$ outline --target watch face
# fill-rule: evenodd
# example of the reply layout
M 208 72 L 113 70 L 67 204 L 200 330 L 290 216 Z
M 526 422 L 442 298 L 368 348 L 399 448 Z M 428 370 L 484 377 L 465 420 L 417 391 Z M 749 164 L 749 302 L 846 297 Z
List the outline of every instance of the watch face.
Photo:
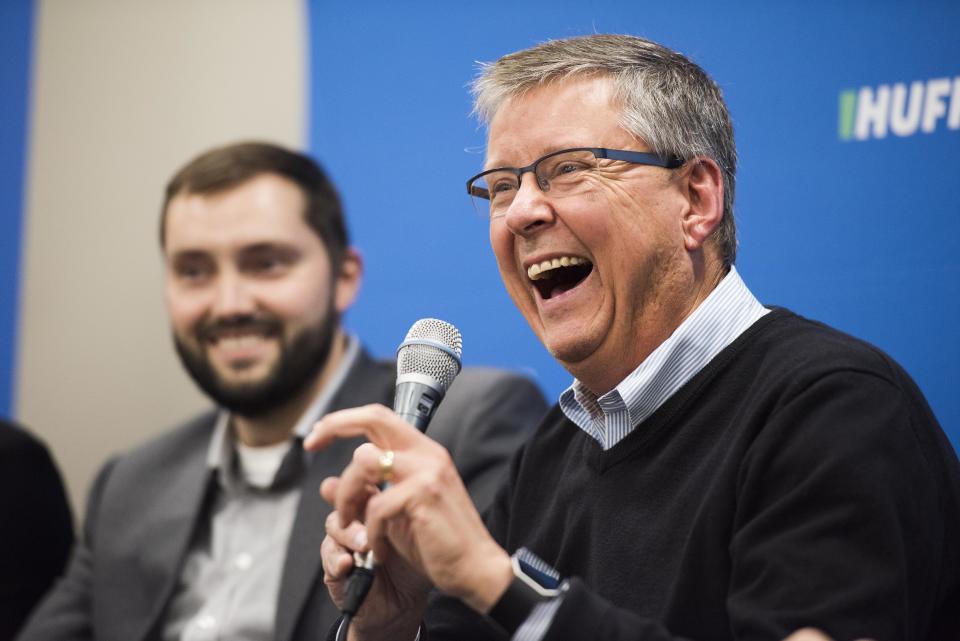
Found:
M 544 571 L 539 569 L 530 563 L 523 559 L 518 557 L 517 562 L 521 571 L 528 577 L 534 581 L 543 588 L 550 590 L 559 590 L 561 582 L 558 578 Z
M 487 615 L 505 629 L 510 635 L 514 634 L 522 623 L 527 620 L 534 608 L 545 600 L 558 596 L 563 588 L 557 572 L 526 548 L 521 548 L 511 556 L 511 564 L 514 577 L 504 593 Z

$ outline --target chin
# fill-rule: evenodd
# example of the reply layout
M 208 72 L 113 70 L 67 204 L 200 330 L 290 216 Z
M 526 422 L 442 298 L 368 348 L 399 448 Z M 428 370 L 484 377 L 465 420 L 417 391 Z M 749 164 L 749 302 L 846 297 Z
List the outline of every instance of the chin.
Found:
M 251 372 L 247 373 L 228 375 L 222 373 L 218 373 L 218 377 L 222 385 L 232 387 L 239 387 L 258 386 L 264 383 L 268 377 L 269 371 L 259 371 L 259 367 L 256 373 Z
M 252 377 L 223 377 L 219 377 L 220 383 L 222 385 L 226 388 L 232 388 L 241 389 L 249 387 L 257 387 L 261 385 L 265 382 L 265 377 L 261 376 Z
M 582 340 L 553 341 L 545 340 L 543 342 L 552 356 L 569 371 L 590 357 L 596 350 L 596 346 L 592 341 Z
M 260 363 L 256 365 L 241 369 L 228 368 L 217 365 L 213 366 L 213 371 L 221 385 L 232 387 L 241 387 L 253 385 L 258 385 L 264 382 L 271 372 L 272 364 Z

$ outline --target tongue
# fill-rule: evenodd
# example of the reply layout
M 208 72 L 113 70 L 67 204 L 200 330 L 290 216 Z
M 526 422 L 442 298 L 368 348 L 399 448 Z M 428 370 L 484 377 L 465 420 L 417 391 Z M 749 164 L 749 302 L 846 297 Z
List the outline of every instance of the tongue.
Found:
M 569 283 L 559 283 L 555 286 L 550 289 L 548 298 L 554 297 L 572 289 L 579 285 L 580 281 Z
M 553 297 L 564 293 L 580 285 L 592 271 L 592 266 L 588 264 L 574 267 L 562 268 L 555 271 L 550 278 L 537 281 L 538 287 L 544 299 L 549 299 Z

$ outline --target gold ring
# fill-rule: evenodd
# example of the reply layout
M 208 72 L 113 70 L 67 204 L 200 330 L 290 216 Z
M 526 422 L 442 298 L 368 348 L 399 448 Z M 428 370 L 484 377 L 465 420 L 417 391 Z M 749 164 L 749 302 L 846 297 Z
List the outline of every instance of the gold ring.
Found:
M 394 452 L 391 450 L 385 450 L 380 456 L 378 461 L 380 468 L 382 480 L 385 483 L 390 483 L 393 478 Z

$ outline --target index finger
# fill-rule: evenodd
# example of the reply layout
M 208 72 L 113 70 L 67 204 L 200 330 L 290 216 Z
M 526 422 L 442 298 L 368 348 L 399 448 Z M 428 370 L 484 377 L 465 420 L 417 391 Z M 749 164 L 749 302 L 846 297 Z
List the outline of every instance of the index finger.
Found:
M 365 406 L 337 411 L 327 415 L 313 426 L 312 432 L 304 440 L 303 447 L 309 451 L 313 451 L 327 447 L 334 439 L 365 436 L 367 440 L 384 449 L 402 449 L 413 445 L 422 435 L 416 428 L 406 422 L 385 406 L 378 404 L 371 404 Z

